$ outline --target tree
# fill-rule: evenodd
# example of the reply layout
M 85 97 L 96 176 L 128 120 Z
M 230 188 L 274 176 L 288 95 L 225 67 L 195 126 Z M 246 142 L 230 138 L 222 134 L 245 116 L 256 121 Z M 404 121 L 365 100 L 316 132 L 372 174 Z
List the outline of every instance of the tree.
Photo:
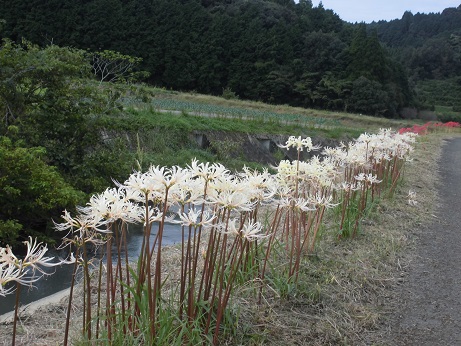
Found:
M 12 243 L 16 238 L 35 233 L 46 236 L 47 222 L 54 215 L 59 215 L 63 209 L 76 204 L 84 193 L 98 192 L 111 183 L 111 178 L 120 179 L 127 175 L 131 169 L 131 163 L 126 150 L 120 150 L 120 146 L 105 143 L 101 135 L 108 126 L 107 120 L 109 114 L 112 124 L 117 115 L 115 86 L 108 89 L 95 83 L 91 73 L 91 66 L 84 51 L 52 45 L 42 49 L 28 42 L 17 44 L 5 39 L 0 50 L 0 239 Z
M 381 84 L 375 81 L 372 81 L 362 76 L 355 80 L 352 84 L 352 89 L 349 101 L 349 110 L 374 116 L 389 116 L 389 104 L 390 102 L 388 93 L 383 88 Z
M 100 83 L 105 82 L 130 82 L 138 80 L 139 78 L 148 77 L 148 73 L 144 71 L 135 72 L 135 67 L 142 62 L 142 58 L 135 57 L 121 54 L 121 53 L 109 50 L 105 50 L 103 51 L 89 54 L 92 56 L 92 67 L 94 75 L 99 79 Z
M 370 80 L 374 80 L 384 84 L 388 76 L 387 71 L 387 65 L 386 54 L 379 42 L 377 35 L 375 31 L 367 35 L 365 23 L 360 23 L 353 38 L 348 52 L 349 56 L 348 72 L 351 79 L 356 79 L 361 76 L 362 76 Z
M 10 135 L 9 130 L 11 124 L 19 128 L 13 138 L 22 139 L 29 147 L 41 146 L 46 148 L 49 163 L 68 175 L 75 167 L 82 163 L 86 150 L 99 141 L 98 116 L 112 110 L 113 106 L 103 90 L 90 83 L 90 66 L 87 61 L 84 51 L 50 45 L 42 49 L 27 42 L 17 45 L 6 39 L 0 50 L 0 111 L 3 117 L 0 126 L 0 135 Z

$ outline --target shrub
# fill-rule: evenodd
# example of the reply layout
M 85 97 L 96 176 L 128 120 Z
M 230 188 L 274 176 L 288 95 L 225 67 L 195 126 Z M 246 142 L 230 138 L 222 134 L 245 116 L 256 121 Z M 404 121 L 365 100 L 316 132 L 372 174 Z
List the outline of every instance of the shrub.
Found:
M 21 147 L 5 137 L 0 137 L 0 244 L 8 242 L 11 246 L 19 239 L 19 230 L 24 229 L 20 236 L 24 238 L 35 230 L 40 229 L 45 230 L 41 233 L 42 239 L 47 236 L 46 228 L 51 217 L 58 215 L 64 208 L 73 206 L 83 200 L 84 194 L 71 187 L 57 171 L 54 167 L 48 165 L 44 160 L 45 150 L 39 147 L 31 148 Z
M 239 98 L 237 94 L 228 87 L 224 89 L 223 90 L 222 97 L 228 100 L 235 100 Z

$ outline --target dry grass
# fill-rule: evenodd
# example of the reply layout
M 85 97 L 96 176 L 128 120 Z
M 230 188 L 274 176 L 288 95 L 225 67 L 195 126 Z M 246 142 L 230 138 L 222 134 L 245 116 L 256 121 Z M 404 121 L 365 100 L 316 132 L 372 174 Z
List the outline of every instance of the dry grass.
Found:
M 440 154 L 443 136 L 434 134 L 421 139 L 414 154 L 414 161 L 407 166 L 403 182 L 392 199 L 383 199 L 375 208 L 375 212 L 364 221 L 362 231 L 355 239 L 338 241 L 331 226 L 324 229 L 315 254 L 305 258 L 302 264 L 299 285 L 295 287 L 278 284 L 270 284 L 265 287 L 262 304 L 257 305 L 257 283 L 248 283 L 238 288 L 229 308 L 238 316 L 233 333 L 222 343 L 228 345 L 362 345 L 379 344 L 387 325 L 386 318 L 394 303 L 392 288 L 398 285 L 412 256 L 413 242 L 420 225 L 430 221 L 437 198 L 435 187 L 437 160 Z M 64 331 L 66 301 L 59 304 L 44 306 L 31 316 L 24 315 L 19 325 L 17 345 L 58 345 L 62 343 Z M 164 259 L 169 273 L 174 272 L 178 258 L 178 248 L 167 249 L 170 255 Z M 10 345 L 12 327 L 11 323 L 0 324 L 1 345 Z M 79 326 L 80 299 L 76 299 L 73 311 L 74 326 Z M 406 202 L 409 189 L 416 191 L 418 204 L 413 207 Z M 74 336 L 79 333 L 74 328 Z

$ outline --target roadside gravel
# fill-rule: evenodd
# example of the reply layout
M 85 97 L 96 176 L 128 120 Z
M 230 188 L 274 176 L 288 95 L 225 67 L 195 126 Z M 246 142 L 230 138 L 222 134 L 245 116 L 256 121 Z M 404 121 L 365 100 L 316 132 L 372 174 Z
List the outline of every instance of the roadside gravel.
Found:
M 438 199 L 432 221 L 418 230 L 413 258 L 406 270 L 406 275 L 401 285 L 396 288 L 394 295 L 397 299 L 394 312 L 389 315 L 389 331 L 385 345 L 432 345 L 461 345 L 461 138 L 457 137 L 445 140 L 438 164 L 438 171 L 433 173 L 438 175 L 438 181 L 436 185 Z

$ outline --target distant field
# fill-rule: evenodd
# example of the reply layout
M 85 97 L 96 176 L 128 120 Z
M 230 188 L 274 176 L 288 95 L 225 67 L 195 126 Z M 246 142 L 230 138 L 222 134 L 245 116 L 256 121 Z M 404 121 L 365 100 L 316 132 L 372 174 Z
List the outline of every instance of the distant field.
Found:
M 142 110 L 167 111 L 174 111 L 192 115 L 197 115 L 255 121 L 283 125 L 296 125 L 300 127 L 337 130 L 339 129 L 369 131 L 383 127 L 395 129 L 411 125 L 414 121 L 381 118 L 349 113 L 294 107 L 283 105 L 273 105 L 260 102 L 240 100 L 230 100 L 220 97 L 190 93 L 183 93 L 142 86 L 134 93 L 129 93 L 122 99 L 124 107 Z
M 341 125 L 339 119 L 330 119 L 318 116 L 313 116 L 291 113 L 277 113 L 272 111 L 252 109 L 237 107 L 222 106 L 220 105 L 170 99 L 155 98 L 151 102 L 155 109 L 162 110 L 178 110 L 196 115 L 226 117 L 250 120 L 260 120 L 272 122 L 281 122 L 289 124 L 294 123 L 308 127 L 336 127 Z

